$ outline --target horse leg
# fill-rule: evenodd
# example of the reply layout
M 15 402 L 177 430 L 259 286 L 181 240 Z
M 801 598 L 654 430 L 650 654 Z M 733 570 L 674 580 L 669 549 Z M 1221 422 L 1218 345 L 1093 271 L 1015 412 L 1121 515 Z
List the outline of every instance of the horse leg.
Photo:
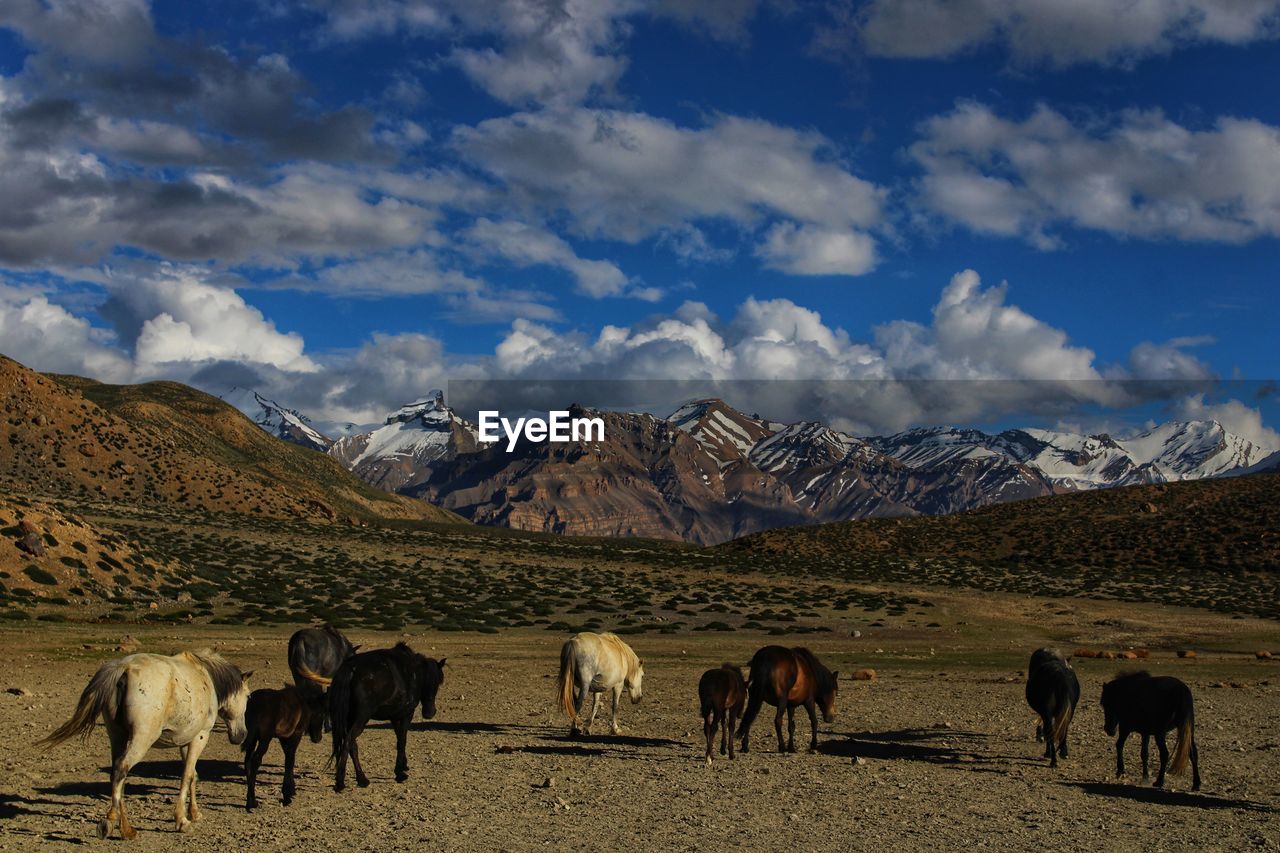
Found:
M 592 706 L 590 714 L 583 728 L 583 734 L 589 734 L 598 712 L 602 696 L 599 692 L 593 693 L 587 690 L 585 695 L 590 695 L 592 698 Z
M 1045 756 L 1049 758 L 1051 768 L 1057 768 L 1057 745 L 1054 733 L 1056 729 L 1056 720 L 1053 712 L 1044 717 L 1046 749 Z
M 724 731 L 726 738 L 722 742 L 722 753 L 725 743 L 727 739 L 728 756 L 731 761 L 735 759 L 734 750 L 734 733 L 736 729 L 737 719 L 736 711 L 731 708 L 727 714 L 727 723 L 725 724 Z
M 199 820 L 201 816 L 196 804 L 195 795 L 196 763 L 207 742 L 209 732 L 205 731 L 197 735 L 191 742 L 181 749 L 184 765 L 179 794 L 175 810 L 175 816 L 178 831 L 185 832 L 193 821 Z
M 358 752 L 358 738 L 368 721 L 359 723 L 353 727 L 348 738 L 349 750 L 356 777 L 357 786 L 363 788 L 370 786 L 370 781 L 363 771 Z
M 348 758 L 350 751 L 351 739 L 349 730 L 346 737 L 343 741 L 342 747 L 336 754 L 335 781 L 334 788 L 335 792 L 342 792 L 345 788 L 346 767 Z
M 1058 754 L 1062 757 L 1068 757 L 1069 751 L 1068 743 L 1069 735 L 1069 728 L 1073 718 L 1074 712 L 1074 707 L 1069 706 L 1062 712 L 1066 715 L 1066 719 L 1063 723 L 1062 728 L 1063 729 L 1062 736 L 1057 744 Z
M 578 720 L 583 720 L 585 715 L 586 705 L 591 698 L 590 685 L 590 680 L 582 681 L 578 694 L 575 712 Z M 589 734 L 590 720 L 582 723 L 581 734 Z M 577 735 L 579 732 L 578 726 L 575 724 L 571 731 L 571 735 Z M 594 718 L 594 708 L 591 714 L 593 720 Z
M 291 804 L 296 793 L 295 770 L 296 751 L 304 733 L 301 727 L 293 736 L 279 739 L 284 756 L 284 778 L 282 786 L 282 804 L 286 806 Z
M 716 715 L 718 720 L 721 736 L 719 753 L 724 756 L 727 753 L 729 738 L 728 734 L 730 725 L 726 709 L 720 708 L 716 708 Z
M 1157 747 L 1159 752 L 1160 762 L 1158 775 L 1153 787 L 1161 788 L 1164 784 L 1169 752 L 1165 740 L 1165 734 L 1162 732 L 1154 735 Z
M 250 735 L 246 747 L 246 778 L 247 782 L 246 805 L 246 810 L 250 811 L 259 805 L 256 795 L 256 778 L 263 759 L 270 746 L 270 738 L 257 739 L 257 733 Z
M 809 748 L 810 753 L 817 752 L 818 746 L 818 739 L 817 735 L 818 729 L 818 721 L 815 701 L 811 700 L 805 705 L 808 714 L 811 726 L 811 742 Z
M 618 722 L 618 711 L 623 687 L 619 684 L 613 688 L 611 695 L 611 733 L 616 736 L 621 734 L 621 730 Z
M 1141 746 L 1142 774 L 1142 779 L 1144 782 L 1149 780 L 1149 750 L 1150 734 L 1143 734 Z
M 786 706 L 787 704 L 785 699 L 781 699 L 775 716 L 775 729 L 778 745 L 778 752 L 787 752 L 786 743 L 783 738 L 782 729 L 782 723 L 783 719 L 786 714 Z
M 402 783 L 408 779 L 408 765 L 406 749 L 407 741 L 407 735 L 410 717 L 406 716 L 393 722 L 393 726 L 395 730 L 397 743 L 397 753 L 395 769 L 395 779 L 398 783 Z
M 705 761 L 708 767 L 712 766 L 713 760 L 713 745 L 716 727 L 716 713 L 714 709 L 707 713 L 704 719 L 705 753 Z
M 105 839 L 109 835 L 112 824 L 119 821 L 119 810 L 123 787 L 117 788 L 117 772 L 121 777 L 121 784 L 128 768 L 123 766 L 124 757 L 128 747 L 128 739 L 125 731 L 109 719 L 106 723 L 111 749 L 111 768 L 110 773 L 112 794 L 106 817 L 99 823 L 99 836 Z
M 749 736 L 750 728 L 762 706 L 763 698 L 761 689 L 757 689 L 749 691 L 748 702 L 738 733 L 741 739 L 741 753 L 749 753 Z
M 1124 745 L 1129 733 L 1127 729 L 1121 728 L 1116 743 L 1116 776 L 1121 777 L 1125 774 L 1123 753 Z

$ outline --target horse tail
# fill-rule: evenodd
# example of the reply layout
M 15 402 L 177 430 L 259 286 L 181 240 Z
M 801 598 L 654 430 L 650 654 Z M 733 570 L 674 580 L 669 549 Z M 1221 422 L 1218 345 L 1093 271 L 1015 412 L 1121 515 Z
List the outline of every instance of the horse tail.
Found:
M 94 727 L 98 718 L 106 711 L 117 698 L 128 666 L 121 661 L 110 661 L 101 665 L 82 693 L 72 717 L 68 721 L 36 744 L 47 748 L 60 744 L 78 735 L 86 739 Z
M 558 680 L 559 703 L 562 709 L 570 718 L 575 727 L 580 724 L 573 698 L 574 674 L 576 659 L 575 651 L 576 645 L 571 639 L 565 643 L 561 651 L 560 666 Z
M 1059 744 L 1066 738 L 1068 727 L 1073 717 L 1074 711 L 1074 707 L 1070 701 L 1069 696 L 1064 696 L 1059 711 L 1052 735 L 1054 745 Z
M 297 664 L 297 674 L 306 680 L 314 683 L 322 687 L 327 688 L 333 683 L 333 679 L 322 676 L 313 671 L 303 663 Z
M 335 760 L 340 757 L 346 748 L 347 743 L 354 667 L 344 666 L 336 674 L 333 679 L 329 679 L 329 710 L 332 732 L 332 756 Z
M 1186 768 L 1194 735 L 1194 721 L 1192 716 L 1189 712 L 1177 729 L 1177 739 L 1169 771 L 1175 774 L 1182 774 Z

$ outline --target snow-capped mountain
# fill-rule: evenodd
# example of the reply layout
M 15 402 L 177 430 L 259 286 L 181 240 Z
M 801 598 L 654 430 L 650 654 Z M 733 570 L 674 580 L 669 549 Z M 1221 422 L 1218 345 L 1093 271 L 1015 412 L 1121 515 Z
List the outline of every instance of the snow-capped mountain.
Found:
M 295 410 L 283 406 L 250 389 L 235 387 L 220 398 L 238 409 L 270 434 L 287 441 L 322 452 L 327 451 L 334 441 L 315 429 L 308 418 Z
M 388 414 L 384 425 L 372 431 L 346 436 L 333 443 L 328 452 L 341 464 L 371 484 L 389 491 L 400 491 L 419 484 L 430 476 L 432 465 L 462 453 L 475 452 L 478 448 L 476 427 L 454 413 L 445 403 L 443 392 L 437 390 Z
M 992 504 L 1059 493 L 1229 475 L 1277 467 L 1280 448 L 1262 447 L 1233 434 L 1216 421 L 1172 421 L 1127 438 L 1028 428 L 995 433 L 946 427 L 915 429 L 888 436 L 854 436 L 813 421 L 784 425 L 738 411 L 719 399 L 692 400 L 665 418 L 610 413 L 605 442 L 588 445 L 521 446 L 514 455 L 478 442 L 476 428 L 451 410 L 438 390 L 391 413 L 383 425 L 340 437 L 327 452 L 371 485 L 436 502 L 477 521 L 523 528 L 598 535 L 666 535 L 708 543 L 772 526 L 883 516 L 950 513 Z M 265 414 L 257 421 L 276 434 L 309 428 L 305 417 L 254 396 L 254 402 Z

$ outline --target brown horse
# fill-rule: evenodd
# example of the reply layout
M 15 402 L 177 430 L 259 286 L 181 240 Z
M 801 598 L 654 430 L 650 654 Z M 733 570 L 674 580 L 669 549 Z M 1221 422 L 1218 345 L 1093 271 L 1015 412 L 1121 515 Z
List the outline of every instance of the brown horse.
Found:
M 817 750 L 817 708 L 821 708 L 824 720 L 829 723 L 835 720 L 838 686 L 838 673 L 827 670 L 810 650 L 802 647 L 788 648 L 778 646 L 766 646 L 757 651 L 751 660 L 748 685 L 749 701 L 738 733 L 742 740 L 741 752 L 748 753 L 750 728 L 764 701 L 777 707 L 775 723 L 779 751 L 795 752 L 795 733 L 794 708 L 804 705 L 810 718 L 812 734 L 809 751 Z M 785 713 L 788 719 L 789 738 L 785 743 L 782 734 L 782 719 Z
M 245 714 L 247 737 L 242 746 L 245 756 L 245 767 L 247 787 L 245 808 L 250 811 L 257 807 L 256 780 L 258 769 L 273 739 L 278 739 L 284 754 L 284 777 L 282 789 L 282 801 L 285 806 L 290 805 L 295 794 L 294 767 L 297 748 L 304 734 L 308 734 L 313 743 L 321 742 L 327 714 L 327 695 L 308 695 L 296 686 L 286 686 L 280 689 L 258 689 L 250 695 Z
M 717 727 L 721 732 L 720 752 L 723 756 L 727 752 L 730 760 L 734 760 L 734 748 L 732 732 L 736 729 L 737 720 L 742 715 L 747 695 L 746 684 L 739 667 L 726 663 L 719 668 L 706 671 L 701 677 L 698 689 L 706 739 L 706 762 L 709 767 L 712 763 L 713 744 Z

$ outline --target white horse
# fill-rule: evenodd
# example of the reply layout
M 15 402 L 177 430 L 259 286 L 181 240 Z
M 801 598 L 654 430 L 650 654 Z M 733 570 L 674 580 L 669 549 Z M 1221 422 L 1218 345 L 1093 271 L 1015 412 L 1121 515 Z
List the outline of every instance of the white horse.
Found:
M 86 740 L 100 715 L 104 720 L 112 750 L 110 807 L 98 830 L 103 839 L 110 833 L 112 821 L 118 819 L 120 834 L 125 840 L 137 837 L 124 808 L 123 792 L 126 775 L 152 747 L 179 748 L 184 764 L 176 810 L 177 830 L 184 831 L 201 816 L 195 798 L 196 763 L 218 718 L 224 719 L 231 744 L 240 744 L 246 736 L 244 716 L 249 693 L 247 682 L 252 673 L 244 673 L 218 655 L 209 651 L 183 652 L 171 657 L 149 654 L 135 654 L 102 664 L 82 693 L 72 718 L 39 743 L 53 746 L 80 734 Z
M 633 704 L 640 702 L 642 697 L 643 663 L 629 646 L 613 633 L 581 632 L 570 639 L 562 646 L 559 676 L 559 695 L 562 708 L 572 721 L 571 735 L 587 734 L 599 708 L 602 693 L 611 691 L 612 703 L 611 732 L 616 735 L 620 733 L 617 716 L 621 692 L 626 689 Z M 581 719 L 589 694 L 595 694 L 590 716 L 583 725 Z

